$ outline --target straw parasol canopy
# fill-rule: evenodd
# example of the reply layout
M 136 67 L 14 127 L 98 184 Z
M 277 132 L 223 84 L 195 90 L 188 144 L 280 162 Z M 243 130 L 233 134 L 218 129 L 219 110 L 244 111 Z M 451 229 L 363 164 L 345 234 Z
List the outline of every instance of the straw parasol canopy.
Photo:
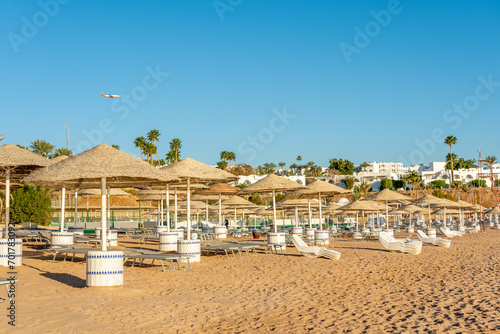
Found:
M 413 205 L 409 204 L 393 210 L 392 209 L 391 213 L 396 214 L 407 214 L 420 213 L 423 209 L 420 207 Z
M 295 182 L 285 178 L 279 176 L 275 174 L 271 174 L 266 177 L 240 190 L 240 192 L 245 194 L 260 193 L 272 193 L 273 205 L 274 232 L 277 233 L 276 209 L 275 194 L 277 192 L 296 190 L 305 188 L 305 187 Z
M 6 175 L 8 169 L 10 173 L 10 180 L 20 180 L 28 175 L 35 170 L 47 166 L 51 164 L 51 160 L 37 155 L 31 152 L 11 144 L 5 144 L 0 147 L 0 175 L 3 179 Z
M 450 209 L 441 208 L 439 209 L 434 211 L 431 213 L 435 215 L 452 214 L 458 214 L 459 212 L 458 210 L 454 209 Z
M 37 171 L 24 179 L 25 182 L 32 183 L 47 187 L 60 188 L 68 187 L 75 188 L 81 188 L 101 186 L 101 222 L 102 232 L 101 236 L 102 240 L 101 245 L 103 251 L 107 251 L 106 234 L 107 225 L 106 222 L 106 197 L 105 193 L 106 187 L 117 188 L 139 185 L 144 186 L 177 181 L 178 179 L 175 175 L 171 174 L 162 173 L 152 166 L 145 162 L 124 152 L 115 149 L 105 144 L 101 144 L 93 148 Z
M 204 203 L 200 201 L 192 200 L 191 202 L 190 200 L 190 205 L 191 209 L 200 210 L 206 209 L 205 208 L 205 203 Z M 187 203 L 186 201 L 182 201 L 183 203 L 180 208 L 182 209 L 186 209 L 187 207 Z
M 200 194 L 207 195 L 205 194 L 214 195 L 219 195 L 217 194 L 226 195 L 231 195 L 236 193 L 240 190 L 239 189 L 233 186 L 223 183 L 216 183 L 212 185 L 207 189 L 198 190 L 194 193 L 202 195 Z
M 84 195 L 93 196 L 100 196 L 101 194 L 101 189 L 83 189 L 78 191 L 78 195 L 79 195 L 86 196 Z M 121 189 L 117 188 L 113 188 L 109 189 L 109 195 L 112 196 L 131 196 L 131 194 Z
M 101 185 L 102 178 L 106 178 L 106 185 L 113 188 L 130 187 L 137 185 L 153 185 L 161 183 L 174 182 L 179 180 L 173 173 L 162 173 L 148 163 L 126 153 L 115 149 L 105 144 L 101 144 L 93 148 L 37 171 L 23 180 L 27 183 L 34 183 L 41 186 L 56 188 L 68 187 L 69 188 L 93 188 Z
M 496 214 L 500 213 L 500 208 L 498 207 L 494 207 L 492 208 L 485 213 L 487 214 Z
M 178 175 L 179 178 L 185 180 L 189 179 L 195 183 L 214 182 L 226 182 L 238 180 L 238 177 L 226 171 L 205 164 L 189 158 L 186 158 L 171 165 L 165 166 L 160 168 L 160 171 L 169 174 Z
M 235 195 L 234 195 L 222 201 L 222 205 L 225 206 L 235 206 L 233 205 L 239 206 L 256 207 L 256 204 L 253 203 L 239 196 Z
M 338 210 L 345 211 L 381 211 L 385 209 L 385 206 L 379 203 L 373 201 L 367 200 L 363 200 L 359 199 L 355 201 L 345 205 L 339 208 Z
M 374 194 L 369 196 L 366 198 L 367 200 L 378 201 L 386 201 L 384 202 L 391 201 L 410 200 L 410 197 L 404 195 L 392 190 L 388 189 L 384 189 Z
M 427 194 L 422 197 L 410 203 L 411 204 L 417 206 L 425 206 L 432 205 L 440 203 L 446 203 L 447 200 L 445 199 L 439 198 L 435 196 L 428 194 Z
M 39 156 L 29 151 L 20 148 L 11 144 L 5 144 L 0 147 L 0 178 L 5 180 L 5 230 L 7 231 L 10 218 L 10 184 L 11 180 L 19 181 L 37 169 L 50 165 L 50 160 Z

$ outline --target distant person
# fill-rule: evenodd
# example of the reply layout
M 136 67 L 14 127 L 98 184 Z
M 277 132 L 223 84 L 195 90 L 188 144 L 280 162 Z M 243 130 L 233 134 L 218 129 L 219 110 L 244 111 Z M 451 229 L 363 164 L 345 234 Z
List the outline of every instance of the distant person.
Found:
M 230 227 L 229 226 L 229 222 L 226 218 L 225 223 L 226 228 Z

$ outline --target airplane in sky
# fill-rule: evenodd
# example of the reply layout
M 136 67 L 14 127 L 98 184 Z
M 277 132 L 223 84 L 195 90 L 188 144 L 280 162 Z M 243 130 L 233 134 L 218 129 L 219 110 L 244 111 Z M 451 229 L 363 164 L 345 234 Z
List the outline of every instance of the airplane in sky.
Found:
M 117 98 L 120 96 L 118 95 L 112 95 L 108 93 L 109 94 L 104 94 L 102 91 L 101 94 L 103 97 L 112 98 Z

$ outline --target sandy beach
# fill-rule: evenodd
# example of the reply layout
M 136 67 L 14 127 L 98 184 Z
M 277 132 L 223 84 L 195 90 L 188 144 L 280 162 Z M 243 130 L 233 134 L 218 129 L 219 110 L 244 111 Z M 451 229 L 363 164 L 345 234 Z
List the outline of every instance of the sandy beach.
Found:
M 350 239 L 332 239 L 329 247 L 343 253 L 340 261 L 304 258 L 292 247 L 288 247 L 284 256 L 259 252 L 257 257 L 247 257 L 228 260 L 223 255 L 203 256 L 202 262 L 193 264 L 193 270 L 162 272 L 159 266 L 135 268 L 125 265 L 124 286 L 116 288 L 85 288 L 85 261 L 52 263 L 49 256 L 24 246 L 23 267 L 17 268 L 16 327 L 18 333 L 269 333 L 388 333 L 492 333 L 500 331 L 500 230 L 489 230 L 483 233 L 470 234 L 454 239 L 449 249 L 426 245 L 419 256 L 385 251 L 378 241 L 357 241 Z M 6 319 L 7 312 L 3 306 L 0 331 L 12 330 Z M 120 238 L 120 247 L 138 247 L 136 240 Z M 5 267 L 0 276 L 7 276 Z M 149 248 L 156 249 L 157 245 L 149 244 Z

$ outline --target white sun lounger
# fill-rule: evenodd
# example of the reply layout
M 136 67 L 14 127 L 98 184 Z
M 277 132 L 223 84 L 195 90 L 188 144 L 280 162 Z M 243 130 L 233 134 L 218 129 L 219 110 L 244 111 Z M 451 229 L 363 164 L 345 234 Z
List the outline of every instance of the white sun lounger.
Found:
M 463 234 L 462 232 L 458 231 L 451 231 L 449 228 L 439 227 L 439 231 L 447 238 L 457 237 L 458 236 L 462 236 Z
M 327 249 L 323 247 L 313 246 L 308 246 L 300 236 L 296 235 L 292 235 L 291 239 L 295 246 L 304 256 L 313 258 L 320 257 L 324 257 L 329 259 L 333 259 L 337 260 L 340 259 L 341 253 L 336 251 Z
M 429 237 L 421 230 L 417 230 L 416 232 L 418 237 L 423 243 L 427 244 L 431 244 L 433 245 L 442 247 L 449 248 L 451 243 L 451 240 L 441 238 L 437 237 Z
M 411 254 L 416 255 L 420 254 L 422 246 L 422 242 L 421 241 L 406 239 L 396 239 L 387 232 L 380 232 L 379 239 L 383 246 L 387 249 L 391 251 L 397 251 Z

